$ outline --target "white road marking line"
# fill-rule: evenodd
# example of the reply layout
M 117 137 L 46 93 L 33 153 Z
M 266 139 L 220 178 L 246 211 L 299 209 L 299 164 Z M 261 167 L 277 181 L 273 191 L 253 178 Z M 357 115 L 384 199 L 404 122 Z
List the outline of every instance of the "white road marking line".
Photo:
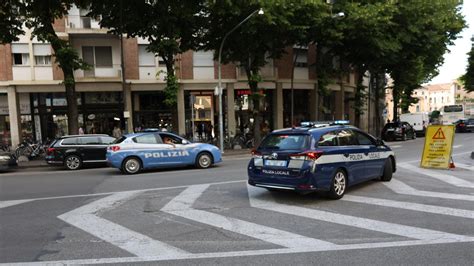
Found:
M 470 165 L 461 163 L 455 162 L 455 166 L 458 167 L 469 170 L 474 171 L 474 165 Z
M 474 188 L 474 183 L 470 182 L 454 176 L 436 171 L 422 168 L 408 164 L 404 163 L 400 163 L 402 164 L 398 164 L 399 167 L 419 173 L 428 176 L 432 177 L 441 181 L 455 186 L 460 187 Z
M 334 246 L 334 248 L 330 250 L 322 250 L 311 246 L 299 248 L 269 249 L 257 250 L 208 253 L 186 254 L 171 260 L 211 259 L 216 258 L 245 257 L 248 256 L 273 255 L 303 253 L 340 250 L 352 250 L 373 249 L 391 247 L 397 247 L 425 245 L 467 242 L 473 242 L 474 238 L 470 237 L 465 239 L 464 241 L 426 240 L 401 241 L 389 242 L 342 245 Z M 72 260 L 50 261 L 32 262 L 10 263 L 0 264 L 1 265 L 18 266 L 22 265 L 26 266 L 61 265 L 74 265 L 97 264 L 112 264 L 125 263 L 148 262 L 166 261 L 171 259 L 167 257 L 157 255 L 144 258 L 138 257 L 103 258 L 99 259 Z
M 270 193 L 263 189 L 247 185 L 250 199 L 250 205 L 253 207 L 307 218 L 317 220 L 354 227 L 395 235 L 422 240 L 437 240 L 441 239 L 450 240 L 464 240 L 466 236 L 459 235 L 422 228 L 392 223 L 370 219 L 341 214 L 284 204 L 277 203 Z
M 115 207 L 125 200 L 127 200 L 139 194 L 141 192 L 123 192 L 116 193 L 83 206 L 61 215 L 58 218 L 84 231 L 108 242 L 134 255 L 141 257 L 153 256 L 157 254 L 162 254 L 167 257 L 172 258 L 178 255 L 188 253 L 184 251 L 131 230 L 95 215 L 97 213 Z
M 153 188 L 137 190 L 118 191 L 88 194 L 66 195 L 67 196 L 44 197 L 40 198 L 24 199 L 16 200 L 0 201 L 0 206 L 11 206 L 20 204 L 31 201 L 48 200 L 63 199 L 79 197 L 88 197 L 103 196 L 110 195 L 115 193 L 128 192 L 143 192 L 156 191 L 173 189 L 186 188 L 191 185 L 183 185 L 181 186 L 175 186 L 167 187 Z M 228 181 L 209 183 L 207 184 L 211 185 L 215 185 L 226 184 L 236 183 L 247 182 L 246 178 L 245 180 L 240 180 Z
M 390 148 L 399 148 L 403 146 L 400 145 L 395 145 L 391 146 L 389 145 Z
M 32 200 L 27 199 L 25 200 L 18 200 L 4 201 L 0 201 L 0 209 L 16 205 L 22 204 L 24 203 L 34 201 Z
M 439 198 L 455 200 L 474 201 L 474 196 L 470 195 L 462 194 L 455 194 L 449 193 L 437 192 L 418 190 L 398 180 L 393 179 L 388 183 L 383 183 L 386 187 L 399 194 L 411 195 L 415 196 Z
M 273 228 L 221 215 L 206 211 L 191 208 L 194 203 L 210 185 L 194 185 L 186 189 L 161 209 L 161 211 L 185 218 L 190 220 L 209 225 L 229 231 L 244 235 L 288 248 L 299 248 L 309 246 L 315 246 L 324 249 L 330 248 L 336 245 L 332 243 L 296 234 Z
M 464 146 L 462 145 L 454 145 L 453 148 L 458 148 Z
M 474 211 L 452 208 L 438 206 L 432 205 L 421 204 L 410 202 L 406 202 L 390 200 L 378 198 L 364 197 L 360 196 L 346 195 L 340 200 L 367 204 L 408 210 L 430 213 L 452 216 L 460 217 L 465 218 L 474 219 Z

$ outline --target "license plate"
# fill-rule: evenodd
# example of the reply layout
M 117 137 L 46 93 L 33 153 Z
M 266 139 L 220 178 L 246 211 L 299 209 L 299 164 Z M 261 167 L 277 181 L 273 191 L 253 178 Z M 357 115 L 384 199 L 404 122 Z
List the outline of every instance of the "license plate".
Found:
M 396 129 L 387 129 L 387 131 L 394 131 Z
M 286 167 L 287 162 L 284 160 L 265 160 L 265 165 L 268 166 L 275 166 Z

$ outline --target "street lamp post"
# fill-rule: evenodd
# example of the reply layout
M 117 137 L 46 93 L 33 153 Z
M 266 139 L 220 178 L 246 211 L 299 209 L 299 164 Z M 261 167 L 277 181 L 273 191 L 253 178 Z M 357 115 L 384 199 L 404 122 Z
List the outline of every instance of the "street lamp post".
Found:
M 223 47 L 226 40 L 228 36 L 253 16 L 258 13 L 260 15 L 264 13 L 263 9 L 259 8 L 261 9 L 256 10 L 253 12 L 233 28 L 228 32 L 225 34 L 220 45 L 218 56 L 218 91 L 219 113 L 219 146 L 222 153 L 224 152 L 224 143 L 223 122 L 223 108 L 222 97 L 223 89 L 222 91 L 221 69 L 221 56 Z

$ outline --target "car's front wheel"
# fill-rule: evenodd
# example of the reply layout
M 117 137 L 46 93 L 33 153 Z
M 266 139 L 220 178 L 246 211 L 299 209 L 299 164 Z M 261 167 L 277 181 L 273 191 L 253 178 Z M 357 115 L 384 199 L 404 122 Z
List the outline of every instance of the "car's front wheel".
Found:
M 82 159 L 77 155 L 70 155 L 65 158 L 65 164 L 64 162 L 65 167 L 69 170 L 77 170 L 81 168 L 82 164 Z
M 137 158 L 133 157 L 131 157 L 124 160 L 121 171 L 127 174 L 135 174 L 140 172 L 142 167 L 141 161 Z
M 197 168 L 204 169 L 209 168 L 212 164 L 212 155 L 206 152 L 201 152 L 203 153 L 198 154 L 195 164 Z
M 391 180 L 392 179 L 393 171 L 392 163 L 392 159 L 388 158 L 387 157 L 384 167 L 383 174 L 380 179 L 381 179 L 381 181 L 387 182 Z
M 334 175 L 332 179 L 331 186 L 329 193 L 329 197 L 332 199 L 339 199 L 343 197 L 345 193 L 347 186 L 347 176 L 345 171 L 341 169 L 338 169 Z

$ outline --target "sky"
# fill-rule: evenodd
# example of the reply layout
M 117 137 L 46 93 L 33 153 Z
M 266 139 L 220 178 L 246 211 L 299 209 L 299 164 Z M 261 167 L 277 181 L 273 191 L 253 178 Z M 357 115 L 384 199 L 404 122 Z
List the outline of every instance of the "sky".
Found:
M 453 80 L 464 74 L 467 66 L 467 54 L 471 48 L 471 38 L 474 34 L 474 0 L 464 0 L 462 12 L 468 25 L 460 34 L 460 36 L 455 42 L 453 46 L 449 46 L 450 53 L 446 53 L 444 56 L 444 64 L 440 67 L 439 72 L 440 74 L 434 78 L 428 83 L 430 84 L 449 83 Z

